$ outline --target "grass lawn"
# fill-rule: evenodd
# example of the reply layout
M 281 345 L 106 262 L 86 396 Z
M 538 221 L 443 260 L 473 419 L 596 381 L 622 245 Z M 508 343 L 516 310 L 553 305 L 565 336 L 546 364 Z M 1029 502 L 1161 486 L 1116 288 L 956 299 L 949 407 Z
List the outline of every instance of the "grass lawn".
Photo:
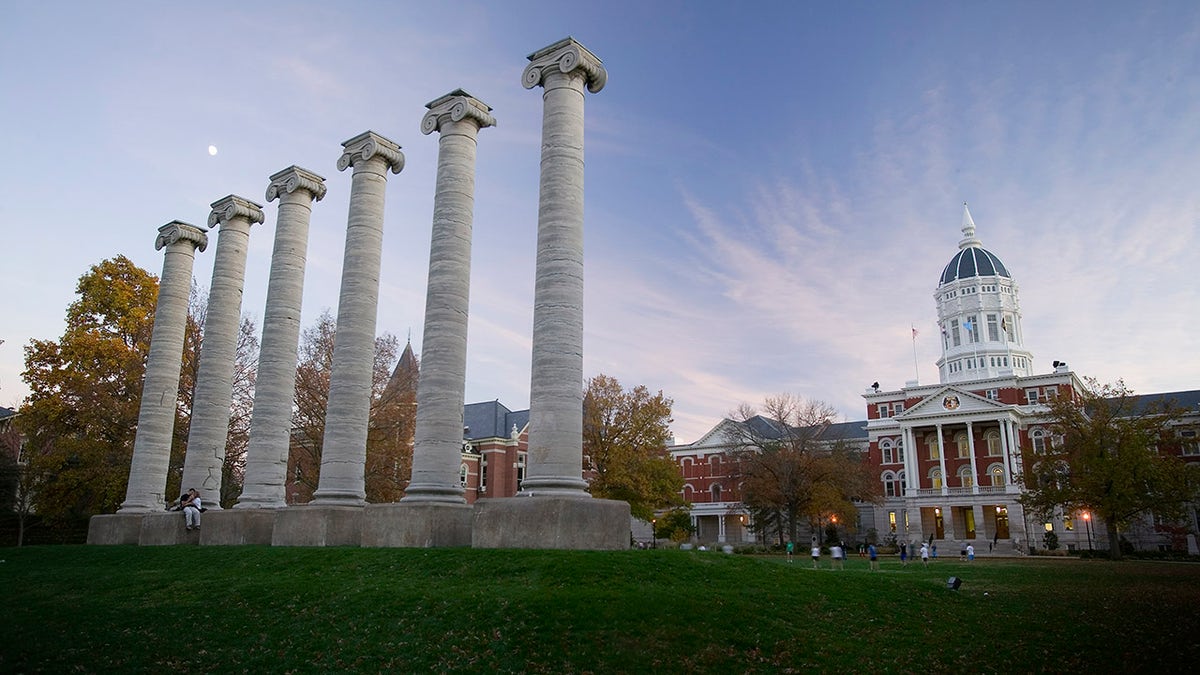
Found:
M 647 551 L 603 552 L 227 547 L 108 547 L 50 546 L 0 550 L 0 591 L 4 600 L 0 636 L 0 672 L 449 672 L 870 672 L 1191 671 L 1200 661 L 1200 564 L 984 558 L 969 564 L 950 560 L 901 568 L 896 558 L 884 560 L 880 573 L 868 573 L 866 561 L 852 556 L 844 571 L 812 570 L 810 560 L 735 556 L 712 552 Z M 957 592 L 945 588 L 951 574 L 965 580 Z

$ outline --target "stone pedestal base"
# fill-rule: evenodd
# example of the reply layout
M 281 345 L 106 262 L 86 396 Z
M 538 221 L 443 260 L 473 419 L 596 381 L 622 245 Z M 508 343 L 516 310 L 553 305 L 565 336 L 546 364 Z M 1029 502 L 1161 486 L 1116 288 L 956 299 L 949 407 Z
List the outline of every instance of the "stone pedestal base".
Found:
M 475 502 L 472 532 L 472 547 L 481 548 L 563 549 L 582 550 L 625 550 L 631 546 L 630 508 L 627 502 L 585 498 L 538 497 L 516 497 L 500 499 L 485 499 Z
M 361 545 L 367 547 L 469 547 L 472 542 L 471 532 L 473 509 L 469 504 L 427 504 L 396 503 L 369 505 L 364 508 Z
M 202 519 L 201 545 L 271 545 L 277 510 L 261 509 L 239 509 L 205 513 Z
M 185 531 L 185 518 L 183 512 L 163 512 L 157 513 L 145 514 L 142 518 L 138 544 L 142 546 L 171 545 L 191 544 L 196 545 L 200 543 L 201 530 Z M 206 517 L 202 516 L 200 521 L 203 526 L 206 522 Z
M 135 545 L 139 543 L 142 519 L 145 514 L 141 513 L 132 514 L 108 514 L 92 516 L 89 521 L 87 543 L 91 545 Z
M 318 506 L 294 506 L 279 510 L 275 516 L 271 545 L 276 546 L 360 546 L 363 507 Z

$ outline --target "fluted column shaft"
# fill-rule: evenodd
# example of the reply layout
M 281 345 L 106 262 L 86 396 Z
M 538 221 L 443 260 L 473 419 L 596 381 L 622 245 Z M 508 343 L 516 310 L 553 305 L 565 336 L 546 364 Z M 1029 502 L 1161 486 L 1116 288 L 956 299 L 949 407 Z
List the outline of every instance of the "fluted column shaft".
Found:
M 280 199 L 264 317 L 253 412 L 246 458 L 244 486 L 236 508 L 281 508 L 286 506 L 285 484 L 291 429 L 308 235 L 313 201 L 322 199 L 326 191 L 323 177 L 294 165 L 271 176 L 266 196 L 268 202 Z
M 372 132 L 366 132 L 346 142 L 344 153 L 338 162 L 339 171 L 353 167 L 345 250 L 319 480 L 313 503 L 329 505 L 361 505 L 365 503 L 365 463 L 372 381 L 387 172 L 400 173 L 404 161 L 398 145 Z
M 459 89 L 428 104 L 430 110 L 422 121 L 422 133 L 440 132 L 427 293 L 412 466 L 412 477 L 404 501 L 466 503 L 459 476 L 463 437 L 463 411 L 465 380 L 476 150 L 478 129 L 495 124 L 487 106 Z
M 522 491 L 536 495 L 588 497 L 582 474 L 583 331 L 584 87 L 595 93 L 605 85 L 606 74 L 599 60 L 576 41 L 568 38 L 531 55 L 522 80 L 526 88 L 542 85 L 544 102 L 535 287 L 528 466 Z
M 197 488 L 206 509 L 220 509 L 220 492 L 231 409 L 233 377 L 240 323 L 240 315 L 251 224 L 264 222 L 261 205 L 237 196 L 231 195 L 213 203 L 209 221 L 209 227 L 220 226 L 197 371 L 190 428 L 182 481 L 182 489 Z
M 120 507 L 119 512 L 137 512 L 160 511 L 164 508 L 164 495 L 176 413 L 192 273 L 196 250 L 204 251 L 207 246 L 206 230 L 177 220 L 160 228 L 155 250 L 166 248 L 160 281 L 149 353 L 147 360 L 126 498 Z

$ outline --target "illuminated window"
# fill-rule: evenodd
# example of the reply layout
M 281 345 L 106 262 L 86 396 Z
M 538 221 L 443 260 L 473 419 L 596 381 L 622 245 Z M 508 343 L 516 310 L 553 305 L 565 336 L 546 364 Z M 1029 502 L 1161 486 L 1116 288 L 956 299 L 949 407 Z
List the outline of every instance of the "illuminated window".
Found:
M 987 447 L 987 455 L 995 457 L 1002 455 L 1002 446 L 999 432 L 995 431 L 989 431 L 985 433 L 985 440 Z
M 940 489 L 943 484 L 943 478 L 940 469 L 936 468 L 930 471 L 929 476 L 931 485 L 935 489 Z
M 891 533 L 896 533 L 897 529 L 897 519 L 895 511 L 888 511 L 889 525 L 889 529 Z
M 940 454 L 939 441 L 936 435 L 931 435 L 926 438 L 926 440 L 928 447 L 928 456 L 930 460 L 936 460 L 940 458 Z
M 991 486 L 1000 486 L 1004 485 L 1004 470 L 1001 464 L 994 464 L 989 468 L 988 472 L 991 477 Z
M 958 476 L 961 486 L 965 488 L 973 487 L 974 483 L 974 477 L 969 466 L 963 466 L 958 471 Z
M 961 432 L 955 435 L 955 441 L 957 448 L 957 458 L 968 458 L 970 455 L 970 447 L 967 434 L 965 433 Z

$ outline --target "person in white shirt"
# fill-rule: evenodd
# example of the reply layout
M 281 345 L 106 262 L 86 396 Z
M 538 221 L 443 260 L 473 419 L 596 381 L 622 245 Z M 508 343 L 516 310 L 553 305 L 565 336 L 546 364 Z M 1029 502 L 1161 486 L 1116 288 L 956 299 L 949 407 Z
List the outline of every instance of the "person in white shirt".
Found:
M 183 510 L 185 517 L 185 529 L 189 531 L 200 528 L 201 502 L 198 492 L 195 488 L 191 488 L 187 492 L 183 501 Z

